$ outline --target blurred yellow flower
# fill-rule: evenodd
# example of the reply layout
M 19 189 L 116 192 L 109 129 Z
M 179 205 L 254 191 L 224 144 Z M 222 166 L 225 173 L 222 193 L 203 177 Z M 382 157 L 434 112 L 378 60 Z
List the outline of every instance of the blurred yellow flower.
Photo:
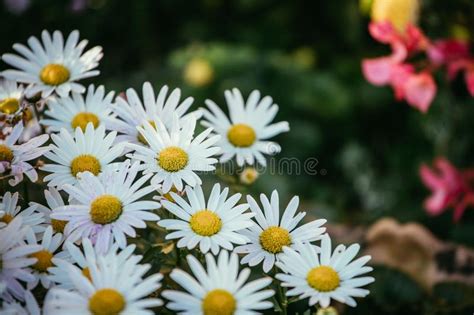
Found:
M 196 87 L 201 87 L 207 85 L 213 81 L 214 77 L 214 70 L 211 64 L 206 59 L 200 58 L 194 58 L 189 61 L 184 70 L 184 80 L 190 85 Z
M 362 15 L 366 16 L 370 15 L 371 8 L 372 6 L 373 0 L 359 0 L 359 9 Z
M 339 314 L 337 310 L 333 307 L 329 306 L 331 307 L 324 308 L 320 308 L 317 312 L 316 315 L 337 315 Z
M 455 24 L 451 26 L 450 31 L 450 32 L 454 38 L 460 40 L 465 41 L 469 41 L 470 39 L 471 38 L 469 29 L 465 26 L 460 24 Z
M 317 57 L 315 52 L 313 48 L 307 47 L 300 47 L 293 52 L 293 57 L 296 63 L 304 69 L 309 69 L 313 67 L 316 63 Z
M 246 167 L 242 172 L 240 175 L 240 181 L 245 184 L 248 185 L 249 185 L 255 182 L 259 175 L 257 170 L 255 168 L 251 167 Z
M 386 21 L 390 21 L 399 32 L 404 32 L 408 24 L 416 24 L 418 17 L 420 4 L 420 0 L 374 0 L 372 6 L 372 10 L 371 15 L 372 21 L 379 22 Z

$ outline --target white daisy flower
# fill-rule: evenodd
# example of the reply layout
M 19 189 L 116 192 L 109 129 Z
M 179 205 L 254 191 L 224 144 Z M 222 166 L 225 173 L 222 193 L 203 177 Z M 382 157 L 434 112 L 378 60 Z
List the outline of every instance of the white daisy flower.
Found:
M 200 184 L 193 188 L 187 186 L 185 190 L 189 203 L 177 194 L 171 192 L 174 202 L 163 200 L 162 205 L 179 219 L 162 219 L 158 224 L 167 229 L 176 231 L 168 234 L 165 239 L 179 239 L 177 246 L 191 249 L 195 248 L 199 243 L 200 252 L 207 253 L 210 249 L 214 255 L 217 255 L 221 247 L 231 251 L 233 248 L 233 244 L 245 244 L 250 240 L 246 237 L 241 235 L 240 231 L 253 225 L 252 217 L 253 213 L 243 213 L 249 208 L 248 204 L 243 204 L 237 205 L 241 197 L 241 193 L 233 195 L 228 198 L 229 189 L 227 188 L 221 191 L 220 184 L 215 184 L 206 203 L 203 191 Z
M 41 34 L 42 44 L 37 38 L 33 36 L 28 39 L 29 48 L 24 45 L 16 43 L 12 48 L 22 55 L 5 54 L 1 57 L 6 63 L 18 69 L 19 70 L 7 70 L 2 72 L 3 76 L 8 79 L 29 84 L 26 90 L 26 94 L 30 97 L 41 92 L 43 99 L 55 92 L 61 96 L 67 96 L 70 91 L 78 93 L 83 93 L 86 89 L 75 81 L 99 75 L 99 70 L 91 70 L 98 66 L 98 62 L 103 55 L 101 46 L 97 46 L 83 53 L 88 41 L 84 40 L 78 43 L 80 33 L 76 30 L 69 35 L 65 43 L 61 31 L 54 31 L 51 37 L 49 32 L 45 30 Z
M 70 258 L 66 261 L 61 259 L 53 259 L 54 267 L 49 268 L 50 279 L 60 287 L 68 289 L 72 289 L 74 285 L 68 273 L 69 265 L 72 263 L 76 265 L 80 268 L 82 273 L 86 278 L 91 279 L 90 272 L 90 265 L 92 264 L 97 266 L 98 257 L 102 256 L 106 257 L 106 262 L 115 258 L 118 262 L 119 268 L 126 263 L 138 264 L 142 257 L 138 255 L 133 255 L 136 247 L 135 245 L 129 245 L 122 251 L 118 252 L 118 245 L 114 243 L 106 254 L 102 255 L 100 254 L 89 239 L 83 238 L 81 243 L 83 250 L 71 242 L 66 242 L 65 246 L 66 246 Z
M 0 283 L 6 284 L 6 289 L 0 297 L 9 301 L 12 301 L 12 295 L 18 299 L 23 300 L 25 290 L 20 281 L 27 282 L 33 282 L 35 278 L 27 267 L 36 263 L 37 259 L 30 256 L 30 255 L 42 249 L 38 244 L 25 245 L 23 241 L 26 234 L 31 228 L 22 225 L 22 217 L 17 217 L 9 223 L 6 227 L 0 228 L 0 260 L 2 264 L 0 271 Z
M 53 284 L 49 278 L 49 273 L 48 269 L 53 266 L 53 258 L 67 258 L 68 256 L 67 252 L 63 251 L 58 252 L 58 248 L 62 245 L 63 239 L 63 235 L 59 233 L 53 235 L 53 230 L 50 225 L 45 231 L 41 238 L 41 241 L 36 237 L 34 233 L 28 232 L 26 235 L 26 242 L 31 245 L 40 245 L 40 249 L 29 256 L 37 259 L 36 263 L 31 266 L 32 273 L 35 278 L 34 281 L 28 282 L 27 286 L 28 290 L 35 288 L 39 283 L 39 281 L 44 288 L 48 288 Z
M 106 96 L 104 86 L 100 86 L 96 89 L 94 85 L 90 85 L 85 96 L 78 93 L 74 93 L 70 96 L 55 98 L 51 98 L 47 100 L 48 108 L 44 113 L 50 118 L 41 120 L 41 123 L 48 127 L 49 132 L 59 132 L 63 127 L 71 133 L 79 126 L 84 132 L 88 123 L 92 123 L 95 128 L 104 125 L 107 129 L 108 123 L 111 119 L 112 105 L 114 92 L 109 92 Z
M 158 202 L 150 200 L 143 200 L 144 197 L 154 191 L 153 187 L 145 184 L 152 175 L 150 174 L 138 177 L 139 163 L 135 163 L 130 166 L 130 161 L 128 160 L 117 166 L 117 170 L 108 170 L 97 177 L 89 172 L 82 173 L 77 186 L 64 185 L 64 189 L 73 199 L 77 200 L 78 204 L 61 207 L 50 216 L 55 219 L 68 221 L 65 230 L 68 241 L 73 242 L 85 237 L 91 239 L 101 253 L 106 253 L 114 240 L 122 249 L 126 247 L 126 235 L 132 237 L 136 236 L 134 228 L 146 228 L 146 221 L 156 221 L 160 218 L 151 211 L 161 206 Z
M 57 208 L 62 207 L 65 205 L 63 200 L 58 190 L 53 187 L 49 187 L 49 189 L 44 191 L 45 198 L 48 206 L 43 205 L 35 202 L 30 202 L 30 206 L 36 206 L 38 212 L 42 213 L 44 217 L 44 223 L 43 223 L 46 227 L 51 225 L 54 233 L 60 233 L 64 234 L 64 229 L 68 221 L 57 220 L 51 218 L 51 214 L 55 211 L 57 211 Z
M 34 105 L 29 104 L 24 98 L 24 87 L 20 84 L 14 81 L 0 79 L 0 129 L 4 135 L 11 133 L 13 128 L 11 124 L 23 119 L 24 129 L 18 140 L 18 143 L 23 143 L 28 141 L 41 133 L 41 126 L 40 126 L 33 107 Z
M 219 147 L 212 146 L 219 140 L 219 136 L 214 136 L 207 138 L 212 131 L 211 127 L 194 138 L 193 136 L 196 124 L 195 117 L 189 117 L 181 129 L 177 117 L 175 116 L 171 129 L 169 132 L 159 118 L 154 120 L 156 128 L 147 122 L 137 128 L 140 133 L 150 146 L 146 147 L 134 144 L 129 146 L 137 151 L 130 157 L 144 162 L 143 168 L 145 174 L 153 173 L 152 183 L 156 186 L 162 182 L 162 189 L 164 193 L 168 192 L 173 185 L 179 191 L 183 190 L 183 181 L 187 184 L 193 187 L 202 183 L 195 171 L 213 171 L 217 162 L 212 156 L 219 152 Z
M 68 184 L 77 184 L 79 173 L 87 171 L 97 176 L 100 173 L 116 166 L 111 163 L 123 153 L 123 144 L 117 144 L 112 146 L 116 136 L 116 132 L 105 133 L 105 126 L 99 126 L 96 130 L 91 122 L 89 122 L 84 133 L 81 128 L 76 128 L 74 135 L 70 134 L 66 129 L 61 129 L 60 134 L 52 134 L 51 137 L 54 143 L 50 145 L 51 151 L 44 156 L 56 164 L 46 164 L 40 169 L 51 173 L 44 178 L 44 181 L 49 182 L 48 185 L 62 189 L 63 185 Z
M 122 314 L 147 315 L 155 313 L 148 309 L 162 305 L 162 300 L 147 297 L 160 288 L 162 275 L 158 273 L 144 279 L 144 274 L 150 269 L 150 265 L 138 265 L 134 263 L 119 263 L 118 259 L 111 259 L 111 255 L 106 257 L 98 257 L 96 265 L 90 264 L 90 278 L 85 277 L 80 269 L 73 265 L 69 265 L 68 272 L 74 286 L 71 290 L 56 287 L 50 290 L 46 298 L 44 308 L 45 314 L 55 315 L 70 314 L 88 314 L 92 315 L 103 314 Z
M 12 193 L 10 192 L 6 192 L 1 199 L 0 204 L 0 208 L 4 214 L 0 214 L 0 222 L 9 223 L 16 217 L 21 217 L 22 219 L 23 225 L 28 226 L 32 229 L 34 233 L 39 233 L 43 232 L 45 228 L 41 225 L 44 221 L 44 217 L 42 213 L 39 212 L 36 205 L 31 205 L 27 208 L 21 211 L 21 207 L 17 205 L 19 197 L 19 192 Z
M 8 119 L 14 116 L 19 113 L 22 109 L 22 103 L 24 95 L 24 88 L 15 81 L 5 80 L 0 81 L 0 117 L 5 117 Z
M 319 254 L 311 245 L 302 243 L 298 244 L 293 248 L 287 247 L 284 248 L 284 254 L 280 256 L 280 261 L 276 264 L 284 273 L 277 274 L 276 278 L 282 281 L 282 286 L 293 288 L 287 292 L 286 296 L 299 296 L 301 299 L 309 297 L 309 306 L 319 303 L 323 307 L 328 307 L 331 299 L 344 303 L 355 308 L 356 302 L 353 297 L 364 297 L 370 294 L 368 290 L 359 288 L 375 281 L 373 277 L 358 277 L 361 275 L 370 272 L 374 268 L 364 265 L 372 258 L 369 256 L 364 256 L 352 261 L 360 249 L 359 244 L 353 244 L 346 249 L 345 247 L 339 247 L 332 253 L 330 237 L 326 234 L 322 236 L 321 246 L 321 250 Z
M 41 311 L 39 306 L 33 294 L 29 291 L 25 291 L 24 297 L 25 299 L 25 306 L 23 306 L 17 302 L 12 302 L 4 301 L 2 306 L 0 306 L 0 314 L 5 315 L 40 315 Z
M 296 213 L 299 203 L 299 198 L 296 196 L 292 198 L 280 218 L 280 209 L 278 191 L 273 190 L 270 201 L 264 194 L 260 194 L 260 200 L 264 210 L 262 211 L 254 198 L 248 195 L 247 200 L 250 206 L 251 211 L 255 214 L 256 224 L 241 233 L 250 239 L 251 243 L 246 245 L 240 246 L 235 249 L 236 253 L 247 254 L 241 261 L 242 264 L 248 264 L 253 267 L 263 261 L 263 269 L 265 273 L 269 272 L 281 254 L 284 246 L 288 246 L 293 247 L 296 242 L 310 242 L 319 240 L 325 229 L 322 225 L 327 221 L 324 219 L 315 220 L 297 227 L 300 222 L 305 216 L 307 212 L 302 212 Z
M 166 85 L 161 88 L 157 97 L 155 99 L 155 95 L 152 85 L 148 82 L 143 83 L 143 103 L 135 90 L 131 88 L 126 91 L 126 98 L 119 96 L 116 98 L 116 102 L 113 106 L 114 113 L 117 114 L 117 119 L 110 123 L 110 129 L 118 132 L 117 143 L 122 141 L 142 145 L 148 144 L 144 138 L 138 131 L 136 127 L 139 126 L 143 127 L 145 122 L 149 122 L 152 126 L 156 127 L 154 120 L 158 118 L 162 121 L 166 128 L 171 129 L 175 114 L 180 121 L 185 120 L 193 114 L 196 119 L 200 118 L 200 111 L 195 111 L 187 114 L 187 112 L 193 102 L 193 97 L 185 98 L 180 104 L 181 90 L 177 88 L 171 91 L 169 97 L 167 97 L 169 89 Z
M 221 163 L 229 161 L 235 156 L 238 165 L 242 166 L 246 163 L 252 166 L 255 161 L 263 166 L 267 165 L 263 154 L 272 155 L 281 151 L 279 144 L 266 140 L 280 133 L 289 131 L 289 124 L 285 121 L 271 124 L 271 123 L 278 111 L 278 105 L 274 104 L 271 96 L 265 96 L 260 101 L 260 92 L 255 90 L 251 93 L 246 103 L 245 103 L 241 93 L 236 87 L 231 91 L 225 91 L 225 96 L 230 116 L 230 121 L 222 110 L 211 100 L 206 100 L 206 104 L 210 110 L 203 109 L 204 120 L 201 122 L 204 126 L 213 128 L 217 134 L 222 135 L 218 144 L 222 149 Z
M 10 135 L 3 140 L 0 140 L 0 174 L 10 171 L 10 175 L 14 177 L 8 181 L 12 187 L 23 180 L 23 173 L 34 183 L 38 178 L 37 170 L 27 162 L 35 159 L 46 153 L 50 149 L 47 147 L 41 147 L 48 139 L 49 135 L 41 135 L 31 139 L 25 143 L 21 144 L 16 144 L 24 129 L 23 123 L 19 122 L 13 129 Z
M 239 273 L 239 267 L 238 256 L 234 254 L 229 255 L 227 251 L 221 251 L 219 256 L 217 262 L 211 254 L 206 255 L 207 272 L 197 259 L 190 255 L 186 256 L 190 268 L 195 278 L 180 269 L 174 269 L 169 276 L 187 291 L 187 293 L 171 290 L 165 290 L 161 295 L 171 301 L 167 305 L 168 308 L 181 314 L 191 314 L 200 315 L 220 314 L 224 315 L 231 314 L 237 315 L 252 314 L 258 314 L 256 311 L 267 309 L 272 307 L 273 303 L 265 300 L 274 295 L 274 290 L 262 290 L 270 285 L 272 279 L 268 277 L 252 281 L 246 283 L 250 274 L 250 269 L 246 268 Z

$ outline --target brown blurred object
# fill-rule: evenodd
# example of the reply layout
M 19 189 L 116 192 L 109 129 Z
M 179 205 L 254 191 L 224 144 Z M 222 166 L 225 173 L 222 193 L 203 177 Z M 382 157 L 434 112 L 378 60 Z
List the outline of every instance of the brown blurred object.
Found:
M 443 281 L 460 281 L 469 284 L 474 284 L 474 251 L 465 247 L 450 243 L 446 243 L 438 239 L 425 227 L 417 223 L 400 224 L 394 218 L 382 218 L 371 226 L 368 230 L 365 237 L 367 242 L 365 253 L 372 256 L 372 264 L 381 264 L 396 268 L 405 272 L 427 289 L 431 289 L 434 284 Z

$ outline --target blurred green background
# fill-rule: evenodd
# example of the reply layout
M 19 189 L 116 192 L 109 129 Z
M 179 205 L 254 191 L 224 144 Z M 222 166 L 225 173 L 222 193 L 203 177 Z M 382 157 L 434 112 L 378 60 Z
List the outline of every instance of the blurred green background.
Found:
M 451 210 L 436 218 L 428 216 L 422 208 L 423 199 L 430 193 L 419 180 L 418 169 L 422 162 L 430 163 L 436 156 L 445 156 L 460 168 L 474 167 L 474 123 L 474 100 L 469 96 L 461 78 L 449 83 L 443 75 L 437 76 L 438 94 L 428 113 L 424 115 L 404 103 L 395 102 L 391 89 L 374 87 L 364 80 L 360 67 L 361 59 L 390 53 L 388 48 L 373 41 L 367 31 L 369 1 L 350 1 L 202 0 L 198 1 L 168 0 L 113 1 L 109 0 L 5 0 L 1 7 L 0 52 L 10 52 L 13 42 L 25 42 L 30 35 L 39 36 L 42 29 L 59 30 L 66 34 L 75 29 L 81 30 L 81 37 L 89 40 L 89 47 L 100 45 L 104 48 L 104 57 L 100 65 L 101 75 L 85 83 L 104 84 L 108 90 L 123 91 L 130 86 L 139 89 L 144 81 L 151 81 L 156 89 L 165 84 L 183 89 L 183 95 L 195 97 L 194 108 L 202 107 L 207 97 L 224 106 L 223 91 L 236 86 L 246 95 L 257 88 L 265 95 L 271 95 L 280 108 L 277 120 L 288 120 L 292 131 L 277 137 L 283 151 L 275 158 L 317 159 L 316 174 L 270 174 L 265 171 L 251 188 L 253 192 L 269 192 L 275 188 L 279 190 L 284 203 L 296 194 L 302 197 L 304 209 L 329 220 L 350 225 L 369 224 L 384 216 L 392 216 L 402 222 L 417 221 L 426 226 L 440 238 L 470 246 L 474 245 L 474 211 L 468 209 L 459 224 L 453 224 Z M 464 36 L 474 34 L 474 2 L 470 0 L 432 1 L 423 1 L 420 19 L 421 28 L 432 38 L 450 37 L 462 32 Z M 351 313 L 446 314 L 435 307 L 432 313 L 424 308 L 425 294 L 414 284 L 413 291 L 383 284 L 396 283 L 390 270 L 380 269 L 377 284 L 378 291 Z

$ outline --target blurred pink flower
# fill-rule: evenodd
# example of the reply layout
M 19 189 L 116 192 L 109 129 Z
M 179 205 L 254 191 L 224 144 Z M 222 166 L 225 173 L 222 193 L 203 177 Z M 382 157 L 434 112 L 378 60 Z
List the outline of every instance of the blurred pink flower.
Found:
M 460 59 L 464 59 L 469 57 L 469 43 L 464 41 L 452 39 L 447 39 L 445 40 L 438 40 L 433 43 L 428 47 L 427 52 L 428 57 L 431 62 L 437 65 L 443 65 Z
M 432 215 L 438 215 L 442 213 L 448 208 L 454 208 L 454 221 L 459 221 L 467 207 L 474 204 L 474 194 L 473 187 L 470 186 L 470 182 L 474 177 L 474 170 L 470 170 L 462 171 L 453 166 L 449 161 L 444 158 L 437 158 L 433 164 L 434 168 L 432 169 L 425 164 L 421 165 L 419 172 L 423 182 L 433 193 L 424 201 L 424 206 L 428 213 Z
M 413 25 L 408 25 L 405 32 L 401 33 L 393 27 L 391 23 L 387 22 L 370 22 L 369 27 L 369 32 L 374 39 L 381 43 L 390 45 L 392 51 L 390 55 L 376 58 L 362 60 L 362 72 L 367 81 L 376 86 L 390 85 L 394 91 L 396 100 L 404 100 L 410 105 L 425 113 L 429 108 L 436 95 L 437 89 L 432 73 L 441 67 L 446 66 L 449 79 L 453 79 L 460 71 L 464 71 L 464 77 L 469 93 L 474 97 L 474 58 L 470 55 L 468 42 L 453 39 L 439 40 L 432 42 L 424 35 L 420 28 Z M 427 58 L 409 63 L 410 58 L 419 53 L 426 53 Z
M 429 46 L 429 42 L 420 29 L 412 25 L 407 26 L 405 34 L 401 34 L 393 28 L 389 22 L 383 22 L 381 23 L 370 23 L 369 27 L 369 31 L 373 38 L 382 43 L 390 44 L 392 51 L 391 55 L 372 59 L 364 59 L 362 62 L 362 70 L 365 77 L 369 82 L 377 86 L 390 85 L 393 89 L 397 100 L 406 100 L 408 104 L 418 109 L 425 114 L 436 95 L 436 85 L 430 73 L 426 71 L 416 74 L 414 66 L 405 62 L 409 55 L 415 52 L 424 50 Z

